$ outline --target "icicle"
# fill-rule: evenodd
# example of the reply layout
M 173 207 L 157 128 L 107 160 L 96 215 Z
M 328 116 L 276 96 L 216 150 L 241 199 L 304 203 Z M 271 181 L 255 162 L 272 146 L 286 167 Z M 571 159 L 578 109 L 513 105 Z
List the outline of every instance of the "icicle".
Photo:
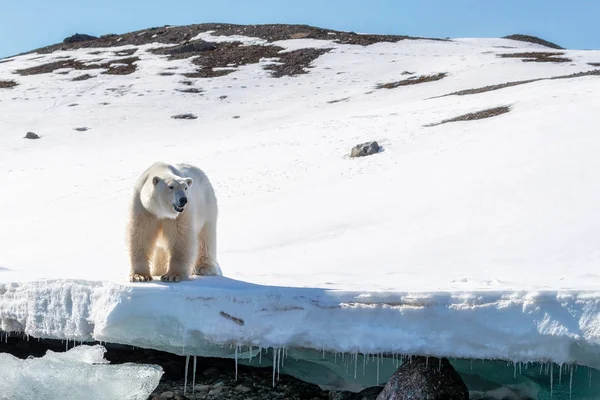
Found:
M 193 384 L 192 392 L 194 395 L 195 391 L 195 384 L 196 372 L 197 362 L 197 358 L 195 355 L 193 358 L 193 371 L 192 386 Z
M 517 364 L 515 361 L 514 366 L 513 377 L 516 378 L 517 374 Z
M 261 366 L 262 362 L 262 347 L 259 346 L 259 363 Z
M 427 355 L 426 357 L 426 369 L 428 369 L 428 361 L 429 357 Z
M 275 377 L 276 369 L 277 357 L 277 353 L 275 350 L 275 348 L 273 348 L 273 367 L 272 380 L 272 384 L 274 388 L 275 386 Z
M 470 362 L 470 369 L 472 372 L 473 366 L 473 359 L 471 359 Z
M 236 345 L 235 350 L 235 380 L 237 383 L 238 371 L 238 345 Z
M 559 366 L 559 386 L 561 385 L 562 377 L 562 364 L 563 366 L 562 362 Z
M 574 366 L 570 365 L 570 374 L 569 391 L 569 398 L 571 398 L 572 392 L 573 373 L 573 367 Z
M 355 381 L 357 377 L 357 371 L 358 355 L 358 351 L 356 351 L 355 354 L 355 361 L 354 376 Z
M 438 372 L 441 372 L 441 368 L 442 360 L 441 358 L 437 359 L 439 360 L 438 368 Z
M 252 350 L 253 350 L 252 346 L 249 346 L 248 357 L 248 362 L 250 362 L 252 358 Z
M 590 389 L 592 385 L 592 370 L 593 369 L 589 368 L 589 385 Z
M 380 365 L 379 360 L 379 355 L 378 353 L 377 368 L 377 379 L 376 386 L 380 385 L 379 384 L 379 370 L 380 368 L 379 363 Z
M 279 381 L 280 369 L 281 362 L 282 358 L 280 352 L 281 349 L 278 348 L 277 353 L 277 381 Z
M 553 363 L 551 363 L 550 366 L 550 396 L 552 399 L 553 393 Z
M 363 354 L 363 376 L 365 375 L 366 367 L 366 361 L 367 357 L 363 352 L 362 356 Z
M 190 357 L 188 354 L 186 357 L 185 367 L 184 380 L 184 396 L 186 393 L 188 376 L 189 361 Z

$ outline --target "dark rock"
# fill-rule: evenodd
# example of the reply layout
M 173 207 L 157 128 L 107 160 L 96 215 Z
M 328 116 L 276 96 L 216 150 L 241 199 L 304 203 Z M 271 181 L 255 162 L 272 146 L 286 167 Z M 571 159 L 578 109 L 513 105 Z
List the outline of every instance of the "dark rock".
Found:
M 33 132 L 27 132 L 27 133 L 24 138 L 29 139 L 39 139 L 40 137 L 40 136 Z
M 73 35 L 68 37 L 63 40 L 63 43 L 68 44 L 93 40 L 99 39 L 95 36 L 90 35 L 77 33 Z
M 175 89 L 178 91 L 184 93 L 194 93 L 196 94 L 203 93 L 203 91 L 202 89 L 194 88 L 187 88 L 183 89 Z
M 93 78 L 95 78 L 96 77 L 89 74 L 83 74 L 81 75 L 80 75 L 71 79 L 73 81 L 82 81 L 87 80 Z
M 215 43 L 200 40 L 186 43 L 182 45 L 173 47 L 165 51 L 165 53 L 171 55 L 175 54 L 192 53 L 207 51 L 214 50 L 216 47 Z
M 513 40 L 526 42 L 538 44 L 551 48 L 558 49 L 562 49 L 564 48 L 556 44 L 540 38 L 533 36 L 521 34 L 514 34 L 512 35 L 504 36 L 505 39 L 509 39 Z
M 239 115 L 236 115 L 231 118 L 238 119 L 241 117 Z
M 416 399 L 427 400 L 469 400 L 469 393 L 466 385 L 452 366 L 447 358 L 438 359 L 440 358 L 416 356 L 409 361 L 405 361 L 392 376 L 376 400 L 412 400 Z
M 85 127 L 78 127 L 76 128 L 73 129 L 80 132 L 84 132 L 89 130 L 89 128 Z
M 16 82 L 12 80 L 0 80 L 0 88 L 10 88 L 14 87 L 18 85 L 17 82 Z
M 379 152 L 381 148 L 376 141 L 372 141 L 357 145 L 352 148 L 350 156 L 353 157 L 358 157 L 371 155 Z
M 197 119 L 197 116 L 193 115 L 195 114 L 187 113 L 183 113 L 185 114 L 180 114 L 172 116 L 171 118 L 176 119 Z
M 374 387 L 367 388 L 362 391 L 358 393 L 347 391 L 335 391 L 329 392 L 329 400 L 376 400 L 378 395 L 380 394 L 384 387 L 378 387 L 376 386 Z

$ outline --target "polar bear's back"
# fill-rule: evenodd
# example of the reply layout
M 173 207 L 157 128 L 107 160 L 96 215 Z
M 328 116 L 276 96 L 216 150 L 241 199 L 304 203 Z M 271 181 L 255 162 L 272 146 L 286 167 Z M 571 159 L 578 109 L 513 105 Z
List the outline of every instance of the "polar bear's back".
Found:
M 176 174 L 182 177 L 189 177 L 193 179 L 193 183 L 189 190 L 191 191 L 190 195 L 197 199 L 200 199 L 207 212 L 217 214 L 217 204 L 214 189 L 209 179 L 203 170 L 193 165 L 185 163 L 180 163 L 173 165 L 180 174 Z

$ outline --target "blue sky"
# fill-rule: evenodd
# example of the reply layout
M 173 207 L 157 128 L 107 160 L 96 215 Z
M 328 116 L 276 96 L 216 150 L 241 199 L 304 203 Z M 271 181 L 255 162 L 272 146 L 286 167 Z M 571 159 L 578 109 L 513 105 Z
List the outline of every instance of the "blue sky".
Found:
M 206 22 L 226 22 L 244 24 L 273 23 L 302 23 L 321 27 L 367 33 L 383 33 L 435 37 L 498 37 L 513 33 L 532 34 L 557 43 L 567 48 L 584 49 L 600 49 L 600 30 L 597 19 L 600 14 L 600 0 L 504 0 L 500 1 L 482 0 L 315 0 L 288 1 L 282 0 L 178 0 L 107 0 L 93 1 L 71 0 L 8 0 L 3 3 L 0 21 L 0 58 L 58 42 L 76 32 L 97 35 L 109 33 L 122 33 L 166 24 L 177 25 Z

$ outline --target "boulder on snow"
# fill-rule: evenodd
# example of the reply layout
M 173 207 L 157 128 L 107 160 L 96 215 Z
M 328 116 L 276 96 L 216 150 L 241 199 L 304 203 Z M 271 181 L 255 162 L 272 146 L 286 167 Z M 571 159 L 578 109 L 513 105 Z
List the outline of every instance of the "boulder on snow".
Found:
M 350 157 L 358 157 L 371 155 L 376 153 L 380 151 L 380 145 L 375 141 L 371 141 L 373 142 L 368 142 L 359 144 L 352 148 L 351 152 Z
M 88 41 L 97 39 L 97 37 L 90 35 L 77 33 L 73 35 L 68 37 L 63 40 L 63 43 L 68 44 L 70 44 L 78 42 Z
M 39 139 L 40 137 L 39 135 L 33 132 L 27 132 L 25 136 L 23 137 L 26 139 Z
M 185 114 L 180 114 L 171 116 L 171 118 L 176 119 L 197 119 L 197 116 L 193 115 L 195 114 L 187 113 L 183 113 Z
M 459 375 L 446 358 L 424 357 L 418 356 L 405 361 L 391 377 L 376 400 L 412 400 L 416 399 L 427 400 L 469 400 L 469 393 L 466 385 Z

